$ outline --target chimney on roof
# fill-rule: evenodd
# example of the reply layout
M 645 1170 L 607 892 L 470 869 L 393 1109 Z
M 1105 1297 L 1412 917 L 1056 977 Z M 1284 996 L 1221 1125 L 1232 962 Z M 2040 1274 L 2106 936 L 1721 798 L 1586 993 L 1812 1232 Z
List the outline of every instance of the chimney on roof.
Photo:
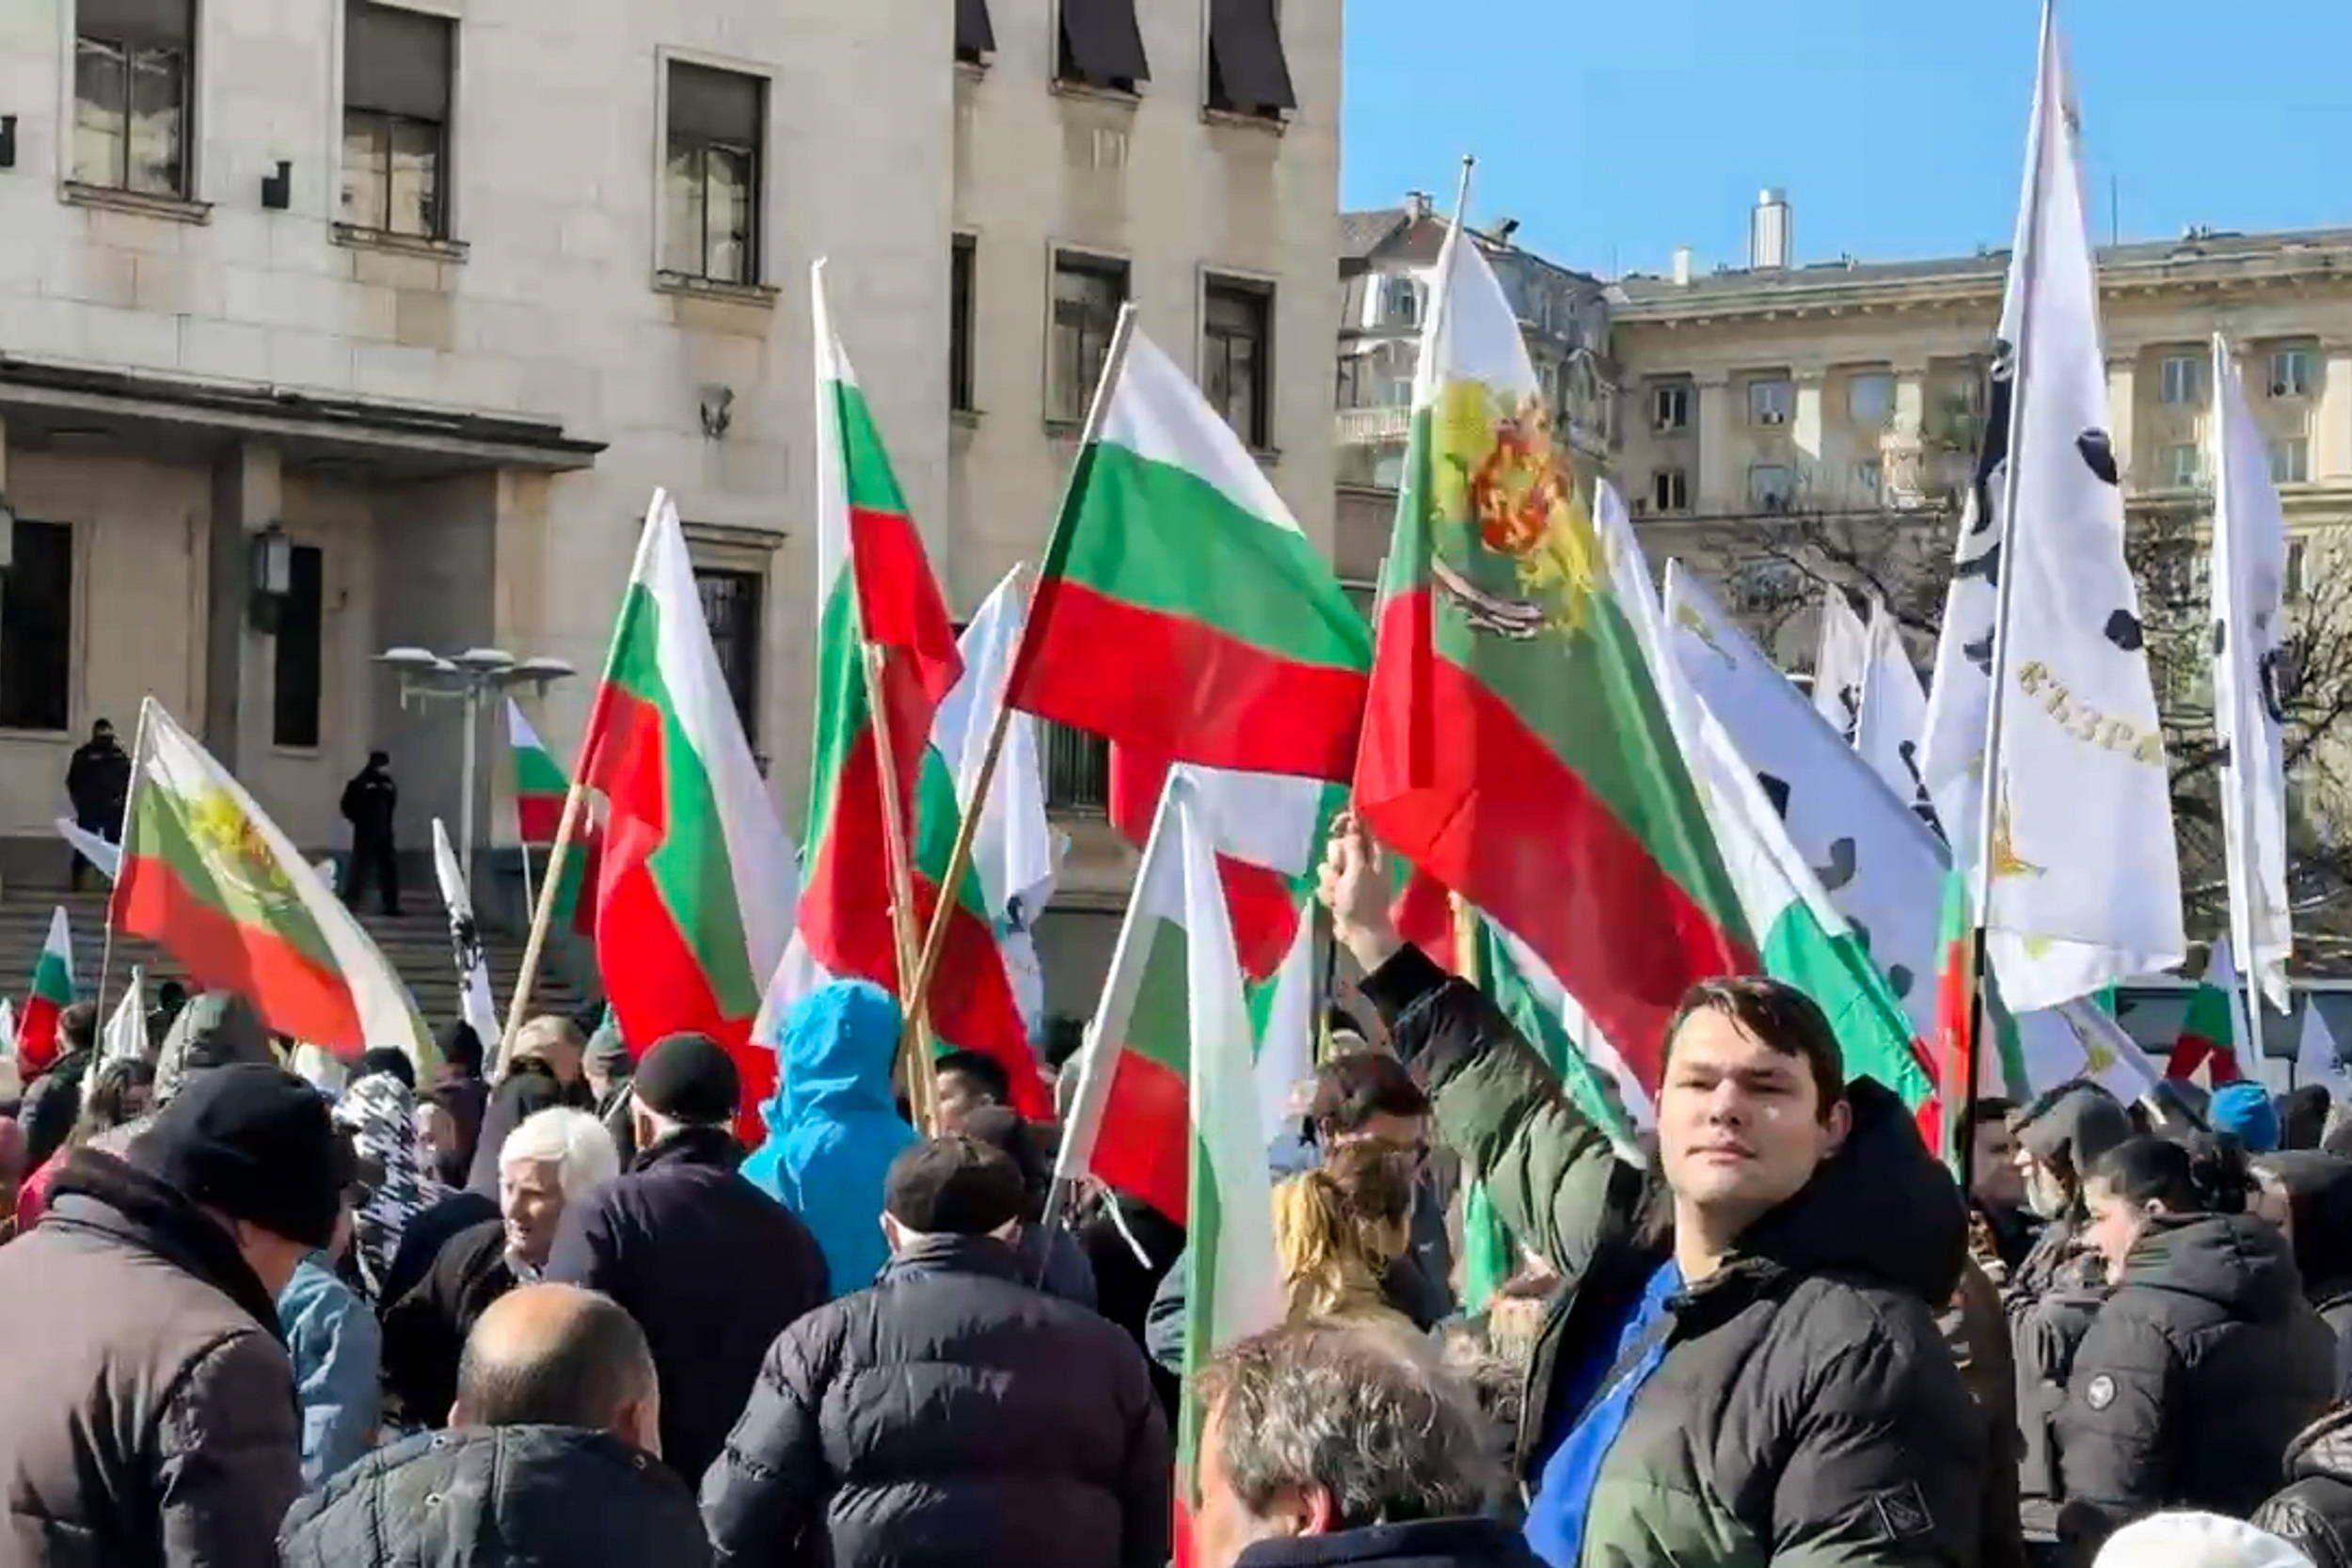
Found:
M 1428 193 L 1416 190 L 1406 192 L 1406 214 L 1408 221 L 1418 223 L 1427 219 L 1431 215 L 1432 198 Z
M 1675 248 L 1672 260 L 1672 282 L 1678 287 L 1688 287 L 1692 281 L 1693 258 L 1692 246 L 1682 245 Z
M 1751 214 L 1749 267 L 1756 270 L 1781 270 L 1789 266 L 1792 245 L 1792 211 L 1784 190 L 1777 188 L 1763 189 Z

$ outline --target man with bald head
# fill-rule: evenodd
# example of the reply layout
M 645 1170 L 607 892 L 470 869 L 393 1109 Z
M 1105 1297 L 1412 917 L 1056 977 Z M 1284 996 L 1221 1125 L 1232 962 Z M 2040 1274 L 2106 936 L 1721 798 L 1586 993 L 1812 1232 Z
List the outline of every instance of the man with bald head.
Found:
M 651 1568 L 708 1563 L 710 1556 L 693 1497 L 660 1459 L 660 1397 L 656 1370 L 644 1334 L 629 1315 L 606 1295 L 568 1285 L 522 1286 L 485 1311 L 466 1342 L 448 1431 L 421 1434 L 373 1455 L 299 1502 L 288 1515 L 279 1540 L 286 1568 L 502 1568 L 506 1566 Z

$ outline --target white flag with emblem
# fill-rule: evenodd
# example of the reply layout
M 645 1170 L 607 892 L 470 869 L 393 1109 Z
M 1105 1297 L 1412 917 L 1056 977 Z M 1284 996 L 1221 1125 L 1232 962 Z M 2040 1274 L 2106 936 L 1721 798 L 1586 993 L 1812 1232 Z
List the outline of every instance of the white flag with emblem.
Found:
M 2217 737 L 2221 749 L 2219 789 L 2232 938 L 2247 975 L 2263 996 L 2283 1014 L 2292 1006 L 2285 969 L 2292 944 L 2286 879 L 2285 787 L 2279 690 L 2280 644 L 2285 633 L 2283 602 L 2288 551 L 2287 526 L 2270 473 L 2265 437 L 2250 412 L 2236 364 L 2219 334 L 2213 341 L 2216 496 L 2211 578 L 2213 626 L 2211 649 Z
M 1869 658 L 1868 631 L 1839 586 L 1824 583 L 1811 693 L 1815 707 L 1843 737 L 1854 736 Z
M 1927 698 L 1896 621 L 1882 604 L 1874 604 L 1867 630 L 1869 651 L 1854 734 L 1854 748 L 1895 795 L 1931 821 L 1933 814 L 1922 784 L 1920 752 L 1926 726 Z
M 1981 852 L 1993 863 L 1988 926 L 1992 968 L 2011 1006 L 2048 1007 L 2127 977 L 2175 967 L 2185 954 L 2166 754 L 2143 643 L 2137 594 L 2123 554 L 2124 512 L 2111 429 L 2093 257 L 2087 233 L 2077 152 L 2078 122 L 2053 13 L 2045 7 L 2023 205 L 1995 356 L 1986 457 L 1958 549 L 1931 708 L 1927 776 L 1937 808 L 1970 867 Z M 1984 775 L 1994 680 L 2004 689 L 1989 844 L 1976 793 Z M 2007 578 L 2008 624 L 1995 643 L 1995 602 Z M 1994 494 L 2013 494 L 2015 514 L 1987 503 Z

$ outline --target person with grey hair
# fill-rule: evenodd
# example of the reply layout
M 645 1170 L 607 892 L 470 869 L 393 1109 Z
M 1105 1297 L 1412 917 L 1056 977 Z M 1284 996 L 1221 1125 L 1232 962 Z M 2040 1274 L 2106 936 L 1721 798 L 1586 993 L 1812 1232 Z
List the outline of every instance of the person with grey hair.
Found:
M 660 1460 L 660 1385 L 644 1335 L 629 1315 L 607 1296 L 572 1287 L 536 1284 L 509 1293 L 485 1312 L 466 1341 L 451 1431 L 411 1437 L 358 1464 L 289 1512 L 278 1538 L 285 1568 L 695 1568 L 710 1560 L 691 1495 Z
M 1206 1414 L 1199 1449 L 1200 1505 L 1193 1530 L 1197 1568 L 1295 1568 L 1384 1564 L 1420 1568 L 1534 1568 L 1538 1561 L 1517 1531 L 1480 1512 L 1496 1480 L 1473 1399 L 1421 1345 L 1390 1329 L 1309 1321 L 1266 1332 L 1228 1348 L 1206 1369 L 1200 1392 Z
M 511 1132 L 500 1151 L 501 1213 L 456 1234 L 446 1243 L 421 1279 L 383 1310 L 385 1379 L 401 1424 L 411 1429 L 440 1426 L 446 1418 L 455 1393 L 460 1351 L 476 1323 L 492 1305 L 519 1284 L 536 1283 L 548 1261 L 559 1223 L 567 1208 L 619 1175 L 619 1162 L 610 1135 L 591 1112 L 559 1106 L 536 1113 Z

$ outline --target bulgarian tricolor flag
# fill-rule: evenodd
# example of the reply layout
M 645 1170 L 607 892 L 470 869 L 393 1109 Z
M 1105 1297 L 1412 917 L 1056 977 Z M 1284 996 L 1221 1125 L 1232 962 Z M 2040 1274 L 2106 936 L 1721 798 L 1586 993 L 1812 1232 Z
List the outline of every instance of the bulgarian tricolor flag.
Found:
M 864 978 L 905 999 L 893 922 L 887 832 L 912 842 L 914 931 L 919 946 L 938 902 L 960 817 L 956 771 L 932 744 L 934 718 L 964 670 L 946 605 L 872 413 L 833 325 L 821 261 L 811 271 L 819 419 L 818 552 L 818 689 L 808 824 L 809 873 L 790 949 L 771 993 L 770 1022 L 795 998 L 834 978 Z M 1031 1117 L 1050 1117 L 1052 1107 L 991 926 L 979 878 L 968 870 L 954 892 L 941 960 L 929 991 L 928 1020 L 941 1044 L 985 1053 L 1007 1069 L 1017 1110 Z M 885 736 L 901 821 L 888 825 L 880 756 Z M 881 651 L 881 724 L 869 701 L 865 658 L 868 647 Z
M 603 985 L 625 1038 L 639 1051 L 674 1031 L 701 1031 L 719 1040 L 738 1063 L 747 1109 L 738 1125 L 756 1136 L 755 1104 L 773 1087 L 774 1057 L 749 1043 L 764 977 L 776 966 L 791 926 L 796 888 L 793 851 L 756 765 L 710 639 L 676 509 L 666 493 L 655 491 L 584 738 L 582 778 L 605 797 L 608 812 L 597 890 L 596 953 Z
M 2235 1051 L 2236 992 L 2241 985 L 2227 935 L 2214 942 L 2204 974 L 2193 993 L 2164 1073 L 2168 1079 L 2188 1080 L 2201 1065 L 2209 1065 L 2210 1083 L 2217 1087 L 2243 1077 Z
M 1216 861 L 1220 816 L 1189 769 L 1177 770 L 1163 798 L 1090 1035 L 1078 1091 L 1058 1155 L 1057 1179 L 1089 1175 L 1145 1200 L 1188 1228 L 1185 1398 L 1179 1423 L 1178 1561 L 1188 1560 L 1188 1515 L 1197 1499 L 1194 1465 L 1201 1421 L 1193 1373 L 1217 1352 L 1280 1321 L 1284 1305 L 1271 1221 L 1271 1181 L 1252 1053 L 1253 1028 Z
M 114 888 L 111 919 L 118 928 L 163 945 L 203 989 L 239 992 L 270 1029 L 350 1057 L 372 1046 L 407 1049 L 422 1074 L 434 1066 L 433 1043 L 404 984 L 359 924 L 287 836 L 230 775 L 151 697 L 142 707 L 119 879 Z
M 1549 414 L 1515 317 L 1486 261 L 1454 227 L 1445 245 L 1421 353 L 1405 477 L 1378 611 L 1378 644 L 1355 783 L 1356 808 L 1382 841 L 1518 936 L 1546 962 L 1646 1084 L 1656 1085 L 1663 1025 L 1693 979 L 1760 967 L 1740 902 L 1564 452 L 1553 445 Z
M 65 908 L 55 908 L 48 933 L 34 968 L 30 993 L 17 1023 L 16 1045 L 20 1068 L 28 1075 L 45 1069 L 59 1055 L 58 1017 L 75 999 L 70 925 Z
M 515 779 L 518 841 L 525 850 L 550 848 L 557 836 L 569 786 L 569 780 L 514 698 L 506 699 L 506 719 Z M 593 937 L 596 886 L 601 853 L 601 832 L 584 820 L 576 827 L 576 842 L 564 863 L 550 926 Z

